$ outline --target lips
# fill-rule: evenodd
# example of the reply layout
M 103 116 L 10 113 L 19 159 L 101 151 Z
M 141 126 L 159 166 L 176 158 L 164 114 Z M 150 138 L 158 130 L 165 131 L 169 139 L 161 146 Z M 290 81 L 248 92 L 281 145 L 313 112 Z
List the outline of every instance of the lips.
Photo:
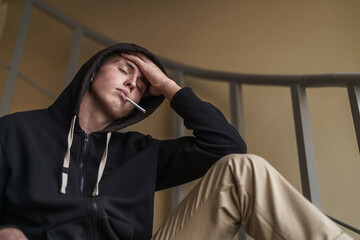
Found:
M 118 88 L 116 88 L 117 93 L 118 93 L 125 103 L 126 100 L 126 97 L 129 97 L 129 93 L 125 90 Z

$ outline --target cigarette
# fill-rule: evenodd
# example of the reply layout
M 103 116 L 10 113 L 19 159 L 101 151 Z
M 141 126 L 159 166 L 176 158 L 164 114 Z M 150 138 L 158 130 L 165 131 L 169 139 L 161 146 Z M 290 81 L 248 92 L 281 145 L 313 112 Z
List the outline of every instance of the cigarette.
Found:
M 131 98 L 126 97 L 126 100 L 130 102 L 132 104 L 142 112 L 145 114 L 146 112 L 146 110 L 130 99 Z

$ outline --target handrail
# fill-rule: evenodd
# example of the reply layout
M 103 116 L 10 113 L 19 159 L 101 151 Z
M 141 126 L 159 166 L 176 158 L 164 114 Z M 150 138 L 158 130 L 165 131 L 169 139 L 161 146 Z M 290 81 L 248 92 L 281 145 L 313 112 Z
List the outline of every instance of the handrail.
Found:
M 212 80 L 228 82 L 234 82 L 243 84 L 256 85 L 286 86 L 290 86 L 295 84 L 299 84 L 308 87 L 345 87 L 349 85 L 360 85 L 360 72 L 348 73 L 342 73 L 340 72 L 336 73 L 318 74 L 296 75 L 282 75 L 260 74 L 233 73 L 229 72 L 209 70 L 191 66 L 180 63 L 164 58 L 159 58 L 165 67 L 182 71 L 186 74 L 196 77 L 205 78 L 208 80 Z

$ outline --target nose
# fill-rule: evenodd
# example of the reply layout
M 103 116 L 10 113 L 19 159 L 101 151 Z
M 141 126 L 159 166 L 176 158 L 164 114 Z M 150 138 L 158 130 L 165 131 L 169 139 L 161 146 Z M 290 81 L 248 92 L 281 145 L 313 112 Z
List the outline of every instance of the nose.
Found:
M 136 87 L 136 80 L 137 80 L 135 75 L 133 75 L 131 76 L 124 81 L 124 85 L 128 87 L 129 87 L 130 92 L 132 92 Z

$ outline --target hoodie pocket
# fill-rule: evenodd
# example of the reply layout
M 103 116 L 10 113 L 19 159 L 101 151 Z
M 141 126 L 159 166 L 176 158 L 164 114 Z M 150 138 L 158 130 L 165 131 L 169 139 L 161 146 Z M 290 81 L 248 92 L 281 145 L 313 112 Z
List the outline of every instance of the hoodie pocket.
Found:
M 104 217 L 100 218 L 100 224 L 102 231 L 102 235 L 103 239 L 115 239 L 128 240 L 132 240 L 134 235 L 134 230 L 132 225 L 123 221 L 109 217 Z
M 106 217 L 101 217 L 100 219 L 99 228 L 95 230 L 95 231 L 99 230 L 100 233 L 94 232 L 94 228 L 91 218 L 87 218 L 77 221 L 73 221 L 56 227 L 48 230 L 46 234 L 48 240 L 80 240 L 97 239 L 99 238 L 109 240 L 132 240 L 134 235 L 134 231 L 133 227 L 129 224 L 120 220 L 115 219 Z
M 86 218 L 79 221 L 75 221 L 64 224 L 54 228 L 48 230 L 46 235 L 48 240 L 83 240 L 92 239 L 92 235 L 93 233 L 92 229 L 91 220 L 90 218 Z

